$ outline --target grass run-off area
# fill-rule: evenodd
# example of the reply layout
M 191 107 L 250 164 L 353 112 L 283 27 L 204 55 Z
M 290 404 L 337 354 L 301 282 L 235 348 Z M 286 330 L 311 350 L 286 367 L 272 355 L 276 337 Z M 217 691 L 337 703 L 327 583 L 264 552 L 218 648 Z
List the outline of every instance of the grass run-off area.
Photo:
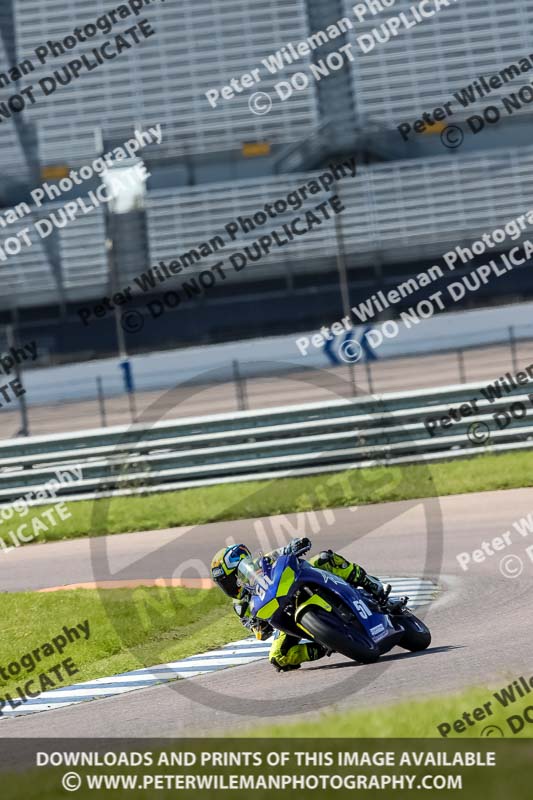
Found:
M 227 598 L 220 591 L 162 587 L 140 587 L 131 589 L 95 590 L 84 589 L 49 593 L 7 593 L 2 595 L 2 615 L 0 623 L 0 666 L 8 679 L 0 678 L 0 697 L 33 679 L 36 685 L 30 686 L 30 691 L 40 691 L 39 676 L 45 672 L 55 685 L 46 684 L 42 689 L 47 690 L 157 664 L 164 663 L 209 650 L 246 636 L 246 632 L 233 612 Z M 60 677 L 49 669 L 70 658 L 78 672 L 69 677 L 64 667 L 60 671 Z M 69 641 L 62 628 L 74 629 L 81 624 L 84 630 L 78 628 L 79 639 L 71 632 Z M 10 671 L 16 674 L 12 678 L 7 668 L 14 663 Z M 87 621 L 89 638 L 85 633 Z M 53 649 L 44 647 L 48 642 Z
M 425 465 L 388 466 L 296 478 L 290 477 L 267 481 L 247 482 L 189 489 L 172 492 L 83 501 L 67 502 L 71 516 L 52 525 L 37 537 L 37 541 L 45 541 L 200 524 L 224 520 L 249 518 L 326 508 L 344 507 L 463 493 L 533 486 L 533 451 L 496 455 L 487 455 L 461 460 Z M 45 507 L 33 507 L 24 518 L 17 516 L 8 521 L 0 520 L 0 536 L 7 545 L 13 544 L 8 534 L 24 522 L 29 523 L 27 530 L 31 530 L 31 519 L 43 514 Z
M 246 731 L 246 736 L 276 738 L 282 737 L 297 738 L 301 737 L 360 738 L 419 738 L 458 739 L 486 737 L 511 738 L 533 738 L 533 723 L 529 723 L 523 716 L 525 709 L 532 704 L 531 695 L 526 695 L 522 698 L 514 691 L 514 703 L 507 692 L 513 677 L 490 688 L 473 688 L 458 694 L 393 704 L 373 709 L 326 712 L 314 718 L 292 723 L 282 722 L 268 726 L 262 726 Z M 442 736 L 438 726 L 450 725 L 450 730 L 442 729 L 446 736 Z M 532 673 L 526 671 L 523 675 L 527 682 Z M 472 716 L 475 709 L 482 709 L 477 712 L 478 721 Z M 458 719 L 460 723 L 454 731 L 454 724 Z M 487 710 L 483 708 L 485 704 L 490 704 Z M 234 735 L 242 736 L 241 732 Z

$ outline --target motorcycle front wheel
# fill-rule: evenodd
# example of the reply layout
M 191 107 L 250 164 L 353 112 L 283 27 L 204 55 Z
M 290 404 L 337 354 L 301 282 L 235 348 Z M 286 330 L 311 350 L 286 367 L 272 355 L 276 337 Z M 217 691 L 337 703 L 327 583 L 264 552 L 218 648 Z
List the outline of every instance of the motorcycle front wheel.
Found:
M 412 652 L 416 652 L 426 649 L 431 644 L 431 633 L 425 624 L 414 615 L 409 612 L 404 612 L 400 618 L 400 622 L 404 629 L 404 635 L 398 644 L 402 648 Z
M 377 647 L 373 642 L 333 614 L 315 606 L 304 611 L 300 619 L 301 625 L 311 633 L 316 642 L 355 661 L 365 664 L 373 663 L 378 660 L 380 653 Z

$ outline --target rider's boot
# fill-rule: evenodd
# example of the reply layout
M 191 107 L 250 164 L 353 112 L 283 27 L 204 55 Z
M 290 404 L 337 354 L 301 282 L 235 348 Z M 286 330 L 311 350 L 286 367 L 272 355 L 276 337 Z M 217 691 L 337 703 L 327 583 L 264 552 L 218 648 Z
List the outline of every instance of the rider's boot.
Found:
M 390 601 L 388 605 L 389 612 L 393 614 L 398 614 L 402 612 L 405 608 L 409 599 L 409 596 L 402 596 L 398 600 Z
M 304 661 L 312 661 L 317 660 L 327 655 L 331 655 L 332 651 L 328 651 L 325 647 L 315 642 L 311 642 L 298 646 L 305 648 L 305 657 L 301 662 L 296 664 L 286 663 L 280 663 L 281 659 L 274 657 L 270 657 L 270 663 L 275 667 L 278 672 L 284 672 L 299 669 Z
M 386 602 L 392 588 L 390 584 L 385 585 L 375 577 L 371 576 L 364 572 L 364 574 L 359 574 L 357 584 L 359 586 L 368 592 L 379 602 Z

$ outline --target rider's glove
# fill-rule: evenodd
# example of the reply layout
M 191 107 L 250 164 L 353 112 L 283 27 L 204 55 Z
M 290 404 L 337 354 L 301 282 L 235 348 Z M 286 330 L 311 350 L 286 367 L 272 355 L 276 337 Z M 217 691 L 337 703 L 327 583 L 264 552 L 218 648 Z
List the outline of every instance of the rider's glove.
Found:
M 234 601 L 233 606 L 235 612 L 241 619 L 241 620 L 245 618 L 247 614 L 249 606 L 249 602 L 247 598 L 238 601 Z
M 247 588 L 243 587 L 238 598 L 233 599 L 233 607 L 236 614 L 240 617 L 243 622 L 249 615 L 249 610 L 251 595 Z
M 312 546 L 311 541 L 306 537 L 301 538 L 294 538 L 284 549 L 284 554 L 289 555 L 291 554 L 296 555 L 302 555 L 310 550 Z

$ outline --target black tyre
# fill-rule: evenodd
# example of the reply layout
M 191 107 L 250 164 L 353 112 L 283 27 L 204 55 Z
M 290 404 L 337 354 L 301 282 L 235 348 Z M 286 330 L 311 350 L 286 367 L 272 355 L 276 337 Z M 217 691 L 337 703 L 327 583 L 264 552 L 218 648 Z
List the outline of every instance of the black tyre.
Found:
M 327 648 L 356 661 L 367 664 L 378 660 L 380 653 L 375 644 L 366 637 L 331 613 L 315 606 L 304 611 L 300 619 L 302 626 L 311 633 L 315 641 Z
M 414 615 L 408 613 L 401 616 L 400 621 L 402 625 L 405 629 L 405 633 L 399 643 L 399 646 L 412 652 L 420 651 L 425 649 L 431 644 L 431 634 L 427 626 Z

